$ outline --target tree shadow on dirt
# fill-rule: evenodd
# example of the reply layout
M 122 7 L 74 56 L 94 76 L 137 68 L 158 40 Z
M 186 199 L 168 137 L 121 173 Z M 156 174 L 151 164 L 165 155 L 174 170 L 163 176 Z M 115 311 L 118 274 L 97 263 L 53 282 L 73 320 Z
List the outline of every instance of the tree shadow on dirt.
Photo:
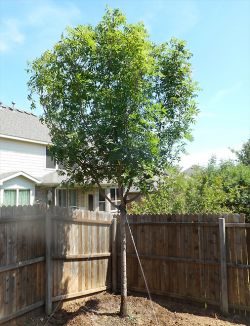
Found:
M 59 308 L 50 319 L 48 323 L 48 325 L 65 325 L 76 317 L 80 315 L 85 315 L 89 314 L 98 316 L 117 317 L 119 314 L 119 312 L 116 313 L 112 312 L 103 312 L 98 310 L 101 310 L 100 303 L 101 303 L 99 299 L 90 299 L 86 301 L 84 305 L 78 306 L 80 307 L 76 310 L 72 311 L 71 312 L 66 309 L 62 308 Z

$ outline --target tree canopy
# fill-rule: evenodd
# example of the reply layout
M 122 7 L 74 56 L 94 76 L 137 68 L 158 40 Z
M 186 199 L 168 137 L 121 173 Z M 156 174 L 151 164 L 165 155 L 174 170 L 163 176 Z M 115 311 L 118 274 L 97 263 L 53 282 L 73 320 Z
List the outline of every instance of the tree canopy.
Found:
M 195 99 L 198 88 L 192 79 L 191 54 L 187 49 L 184 41 L 176 39 L 160 44 L 156 44 L 150 40 L 143 23 L 129 24 L 123 14 L 118 10 L 107 9 L 103 18 L 96 26 L 80 25 L 75 28 L 69 28 L 52 50 L 48 50 L 30 64 L 28 68 L 30 95 L 33 107 L 37 105 L 37 97 L 44 110 L 43 119 L 49 128 L 52 139 L 51 151 L 55 159 L 62 163 L 72 182 L 87 185 L 100 185 L 104 180 L 118 184 L 124 205 L 131 185 L 138 187 L 143 193 L 147 191 L 153 176 L 160 175 L 170 161 L 178 157 L 178 152 L 183 149 L 184 140 L 190 139 L 190 127 L 194 121 L 197 111 Z
M 242 148 L 238 151 L 234 150 L 232 150 L 236 155 L 239 162 L 250 167 L 250 140 L 249 138 L 247 142 L 243 144 Z

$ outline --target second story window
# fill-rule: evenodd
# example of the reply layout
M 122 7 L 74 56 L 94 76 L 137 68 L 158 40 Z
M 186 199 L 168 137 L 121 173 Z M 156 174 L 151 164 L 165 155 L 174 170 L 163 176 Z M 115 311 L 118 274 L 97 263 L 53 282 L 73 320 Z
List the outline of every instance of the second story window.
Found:
M 56 167 L 55 161 L 53 160 L 51 156 L 48 148 L 46 146 L 46 168 L 53 169 L 57 168 Z

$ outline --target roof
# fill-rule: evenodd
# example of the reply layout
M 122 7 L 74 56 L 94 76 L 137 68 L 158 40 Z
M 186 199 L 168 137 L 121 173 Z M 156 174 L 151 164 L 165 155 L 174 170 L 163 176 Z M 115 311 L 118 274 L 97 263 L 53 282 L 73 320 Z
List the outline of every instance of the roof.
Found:
M 58 171 L 54 171 L 45 175 L 41 180 L 41 184 L 44 185 L 58 185 L 60 184 L 68 178 L 64 175 L 60 175 L 59 176 Z
M 49 129 L 43 124 L 41 122 L 38 117 L 33 114 L 6 106 L 0 104 L 0 136 L 10 138 L 19 138 L 25 141 L 30 141 L 46 143 L 50 143 L 51 141 L 49 134 Z
M 183 171 L 186 175 L 192 176 L 196 171 L 200 169 L 200 166 L 198 165 L 192 165 L 192 166 L 188 168 Z
M 11 171 L 13 172 L 8 172 L 0 174 L 0 185 L 2 185 L 4 181 L 5 182 L 14 178 L 19 177 L 21 176 L 26 178 L 38 184 L 42 182 L 41 181 L 34 177 L 22 171 Z

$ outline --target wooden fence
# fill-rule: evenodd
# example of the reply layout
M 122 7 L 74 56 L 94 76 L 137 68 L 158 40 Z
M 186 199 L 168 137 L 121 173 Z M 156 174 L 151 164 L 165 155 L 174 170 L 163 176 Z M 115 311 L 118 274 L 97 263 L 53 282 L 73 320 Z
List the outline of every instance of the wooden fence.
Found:
M 47 313 L 52 311 L 52 302 L 98 292 L 110 288 L 111 280 L 111 230 L 112 216 L 107 213 L 96 213 L 85 211 L 73 211 L 56 207 L 49 210 L 45 208 L 36 206 L 26 207 L 0 207 L 0 323 L 6 322 L 27 312 L 37 308 L 45 304 Z
M 31 206 L 27 207 L 0 207 L 0 324 L 44 305 L 48 314 L 52 311 L 52 303 L 69 298 L 76 298 L 83 295 L 94 293 L 111 288 L 116 290 L 119 271 L 119 229 L 116 237 L 116 219 L 107 213 L 96 213 L 85 211 L 73 211 L 56 207 L 49 210 L 43 207 Z M 250 224 L 244 223 L 244 217 L 239 215 L 222 216 L 208 215 L 167 215 L 159 216 L 128 216 L 129 224 L 136 244 L 151 293 L 158 294 L 221 306 L 224 312 L 229 308 L 250 312 Z M 132 242 L 127 227 L 128 288 L 132 291 L 145 292 L 145 285 Z
M 226 216 L 214 215 L 198 215 L 128 216 L 129 223 L 142 264 L 148 284 L 151 293 L 216 305 L 221 307 L 222 311 L 227 312 L 228 307 L 235 310 L 246 311 L 250 312 L 250 224 L 246 224 L 242 215 L 235 214 Z M 127 230 L 127 258 L 128 290 L 146 293 L 145 285 L 128 229 Z

